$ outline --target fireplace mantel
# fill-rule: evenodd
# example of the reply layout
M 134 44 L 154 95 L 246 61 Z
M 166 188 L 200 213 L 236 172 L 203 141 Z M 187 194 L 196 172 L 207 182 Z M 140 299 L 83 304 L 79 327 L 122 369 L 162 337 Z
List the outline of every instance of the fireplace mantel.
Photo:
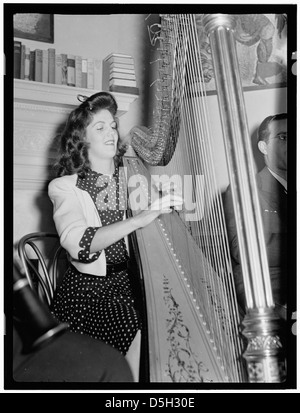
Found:
M 90 96 L 98 91 L 94 90 L 60 85 L 14 79 L 14 101 L 17 107 L 21 104 L 36 105 L 72 109 L 80 104 L 77 98 L 79 94 L 86 96 Z M 136 100 L 138 96 L 130 94 L 118 93 L 112 93 L 117 101 L 118 107 L 118 116 L 121 116 L 127 112 L 131 104 Z

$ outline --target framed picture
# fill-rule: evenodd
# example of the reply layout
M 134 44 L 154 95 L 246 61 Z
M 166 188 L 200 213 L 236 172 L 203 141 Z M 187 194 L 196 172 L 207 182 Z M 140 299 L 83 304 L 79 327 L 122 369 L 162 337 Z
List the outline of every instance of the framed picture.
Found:
M 234 33 L 236 41 L 237 56 L 238 58 L 243 90 L 252 90 L 279 87 L 285 87 L 287 83 L 287 26 L 286 15 L 282 14 L 241 14 L 239 15 L 234 15 L 236 27 Z M 212 94 L 216 93 L 214 74 L 211 51 L 208 38 L 200 26 L 199 34 L 200 48 L 200 57 L 203 69 L 205 88 L 208 94 Z
M 22 13 L 18 13 L 14 15 L 14 36 L 21 38 L 50 43 L 54 43 L 54 14 Z

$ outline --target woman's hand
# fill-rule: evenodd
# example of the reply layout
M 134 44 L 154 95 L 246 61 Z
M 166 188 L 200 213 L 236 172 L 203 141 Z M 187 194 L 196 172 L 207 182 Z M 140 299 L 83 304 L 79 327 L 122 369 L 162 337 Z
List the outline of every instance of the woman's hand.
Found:
M 151 204 L 149 206 L 147 210 L 142 211 L 133 218 L 137 229 L 142 228 L 148 225 L 158 217 L 162 214 L 167 214 L 171 213 L 175 209 L 181 209 L 183 204 L 183 200 L 181 196 L 173 194 L 168 193 L 157 199 Z

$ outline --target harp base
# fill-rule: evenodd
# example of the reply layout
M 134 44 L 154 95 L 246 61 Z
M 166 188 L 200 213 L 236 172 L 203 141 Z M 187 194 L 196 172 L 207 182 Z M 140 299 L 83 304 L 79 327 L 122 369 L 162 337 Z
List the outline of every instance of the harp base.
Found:
M 282 382 L 286 380 L 286 363 L 283 344 L 281 339 L 282 321 L 276 314 L 273 308 L 266 308 L 264 309 L 252 309 L 248 311 L 243 321 L 244 329 L 243 334 L 248 340 L 247 348 L 243 356 L 246 360 L 249 379 L 249 382 L 264 383 L 266 382 L 271 383 Z

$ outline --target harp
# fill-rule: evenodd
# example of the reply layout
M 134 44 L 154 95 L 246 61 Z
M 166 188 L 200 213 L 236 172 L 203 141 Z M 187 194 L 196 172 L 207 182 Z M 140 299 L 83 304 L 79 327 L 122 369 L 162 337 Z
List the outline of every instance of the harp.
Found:
M 123 160 L 128 180 L 129 200 L 133 215 L 159 195 L 153 189 L 153 176 L 149 171 L 154 164 L 181 188 L 185 201 L 189 198 L 191 207 L 161 217 L 147 227 L 136 232 L 137 253 L 145 288 L 147 315 L 150 382 L 273 382 L 285 380 L 285 361 L 280 335 L 280 322 L 274 311 L 261 219 L 259 212 L 251 151 L 234 38 L 234 18 L 230 15 L 217 14 L 211 15 L 176 14 L 162 15 L 154 40 L 159 42 L 159 79 L 155 128 L 151 130 L 143 127 L 133 127 L 131 145 Z M 246 315 L 241 314 L 238 307 L 234 285 L 221 197 L 217 189 L 210 142 L 210 122 L 206 105 L 204 84 L 201 80 L 205 75 L 199 44 L 199 29 L 209 34 L 216 84 L 230 179 L 235 203 L 235 213 L 239 228 L 239 246 L 242 257 L 247 309 Z

